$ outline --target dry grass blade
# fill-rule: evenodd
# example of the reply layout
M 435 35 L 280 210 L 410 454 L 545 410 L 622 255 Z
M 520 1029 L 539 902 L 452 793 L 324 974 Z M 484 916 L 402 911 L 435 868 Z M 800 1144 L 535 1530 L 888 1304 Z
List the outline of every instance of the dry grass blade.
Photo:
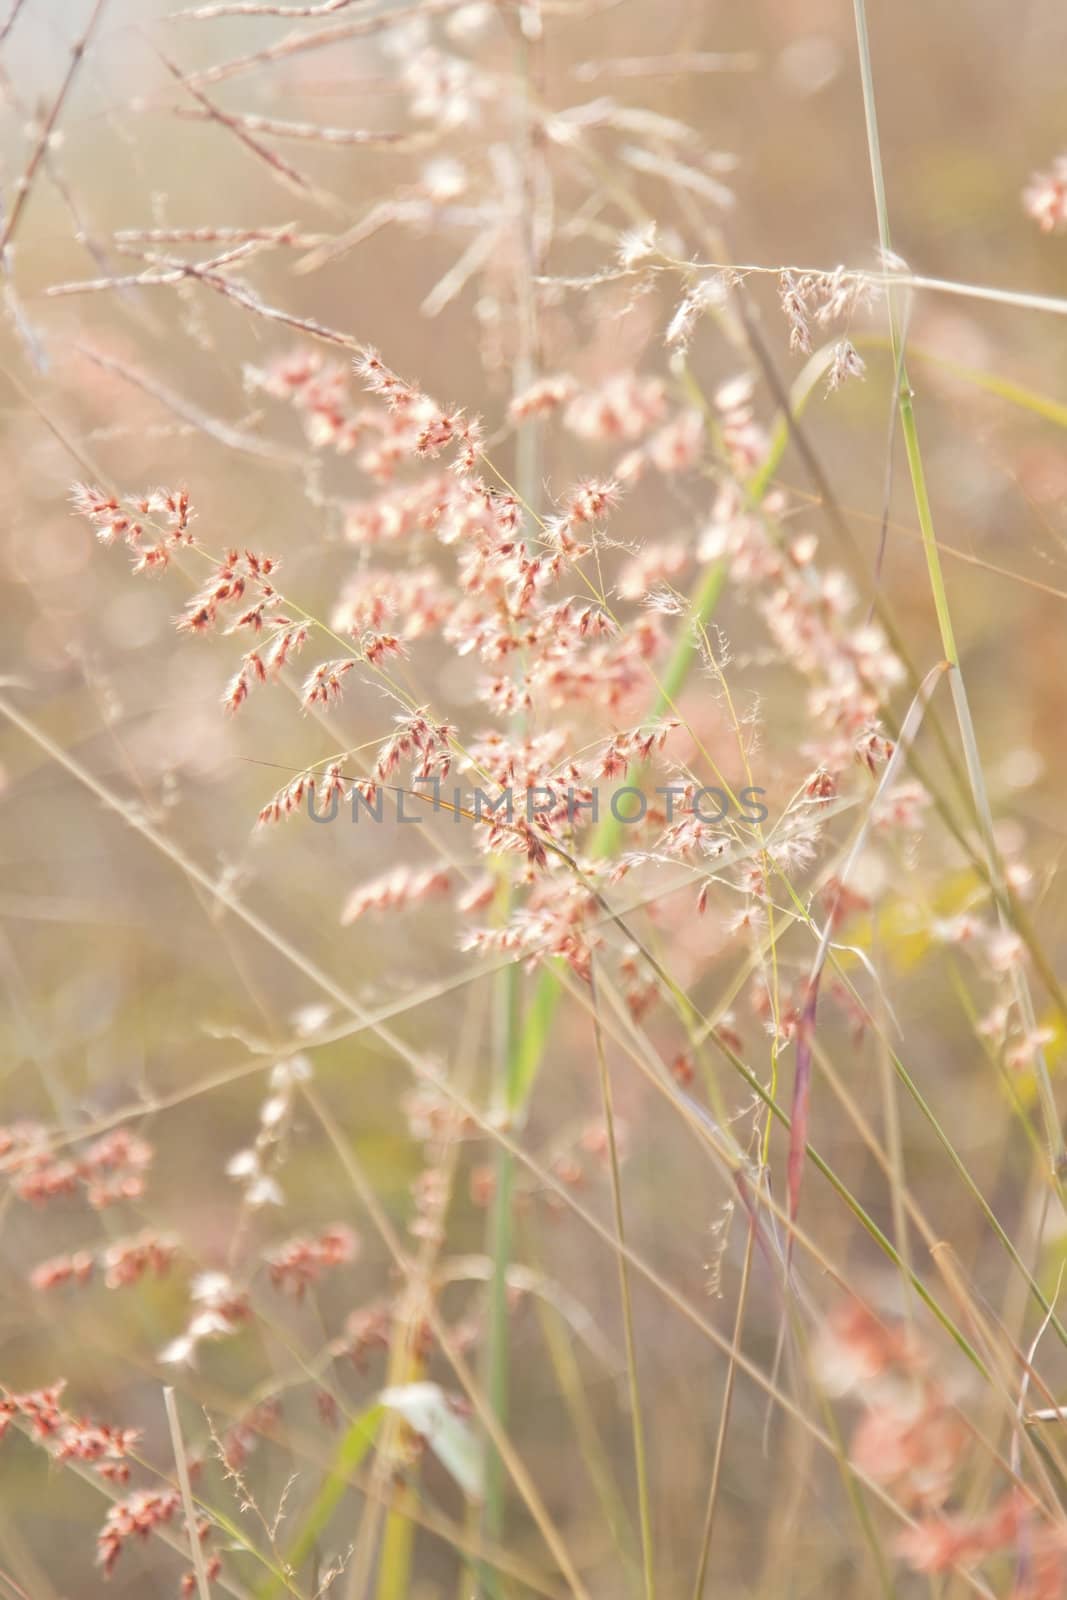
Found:
M 803 1005 L 798 1028 L 787 1174 L 790 1220 L 795 1223 L 798 1213 L 807 1142 L 811 1085 L 811 1073 L 819 989 L 841 900 L 848 887 L 848 880 L 867 841 L 875 811 L 880 799 L 889 789 L 906 761 L 929 701 L 941 678 L 948 669 L 948 663 L 939 663 L 927 675 L 903 722 L 900 734 L 841 869 L 837 888 L 832 898 L 812 965 L 806 981 Z M 792 1250 L 792 1235 L 789 1246 L 790 1258 Z
M 163 1391 L 168 1426 L 175 1459 L 194 1571 L 200 1600 L 210 1600 L 210 1586 L 201 1542 L 198 1531 L 198 1520 L 192 1494 L 187 1459 L 181 1429 L 174 1389 L 168 1385 Z
M 959 658 L 939 556 L 913 403 L 913 396 L 904 361 L 904 343 L 893 294 L 889 296 L 891 338 L 898 375 L 898 407 L 918 518 L 922 532 L 930 585 L 945 654 L 951 668 L 950 685 L 989 878 L 1002 928 L 1006 931 L 1018 920 L 1006 884 L 974 723 Z M 892 254 L 886 195 L 879 141 L 871 56 L 864 0 L 853 0 L 859 51 L 868 145 L 881 249 L 887 258 Z M 1057 1183 L 1067 1170 L 1067 1147 L 1041 1042 L 1036 1043 L 1035 1056 L 1052 1180 Z M 1016 1002 L 1028 1034 L 1036 1040 L 1038 1028 L 1026 973 L 1017 964 L 1011 972 Z
M 59 90 L 42 124 L 25 169 L 15 185 L 14 197 L 0 227 L 0 262 L 4 262 L 11 243 L 61 115 L 62 111 L 104 10 L 106 0 L 94 0 L 84 30 L 70 49 L 70 60 Z M 9 18 L 0 37 L 0 43 L 13 25 L 18 13 L 17 5 Z
M 629 1269 L 621 1250 L 618 1258 L 634 1457 L 637 1486 L 646 1600 L 653 1600 L 656 1588 L 648 1464 L 638 1371 Z M 595 1047 L 597 1057 L 610 1164 L 614 1221 L 617 1240 L 621 1247 L 625 1239 L 620 1163 L 610 1075 L 599 1008 L 594 968 L 590 975 Z
M 269 4 L 262 0 L 222 0 L 222 3 L 206 5 L 172 13 L 169 20 L 212 20 L 220 17 L 241 16 L 285 18 L 311 18 L 338 12 L 353 4 L 357 0 L 319 0 L 313 4 L 299 5 Z

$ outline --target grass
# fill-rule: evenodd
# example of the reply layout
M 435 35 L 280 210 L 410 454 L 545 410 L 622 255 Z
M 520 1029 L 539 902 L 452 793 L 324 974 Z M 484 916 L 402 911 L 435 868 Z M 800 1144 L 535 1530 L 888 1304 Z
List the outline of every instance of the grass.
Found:
M 1044 144 L 1059 87 L 1015 18 L 982 18 L 967 48 L 989 57 L 981 105 L 958 69 L 958 18 L 854 12 L 789 38 L 763 0 L 732 20 L 574 8 L 208 4 L 128 34 L 100 0 L 73 9 L 58 48 L 29 0 L 0 19 L 10 203 L 4 212 L 3 473 L 13 492 L 0 550 L 8 652 L 0 670 L 0 980 L 6 1105 L 0 1136 L 0 1234 L 8 1275 L 0 1391 L 0 1588 L 17 1600 L 130 1587 L 245 1600 L 501 1600 L 875 1592 L 1052 1600 L 1066 1585 L 1061 1078 L 1067 1034 L 1061 946 L 1060 687 L 1050 673 L 1067 585 L 1060 499 L 1062 164 Z M 1039 172 L 990 147 L 988 104 L 1012 116 Z M 871 266 L 855 174 L 865 144 L 880 258 Z M 471 793 L 520 802 L 486 820 Z

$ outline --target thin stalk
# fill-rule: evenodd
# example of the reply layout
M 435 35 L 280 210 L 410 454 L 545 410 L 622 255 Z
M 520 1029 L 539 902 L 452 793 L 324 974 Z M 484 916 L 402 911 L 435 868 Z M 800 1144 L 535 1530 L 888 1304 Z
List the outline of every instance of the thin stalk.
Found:
M 516 1162 L 510 1150 L 500 1144 L 494 1155 L 494 1188 L 489 1224 L 489 1253 L 491 1268 L 487 1313 L 486 1359 L 484 1381 L 489 1406 L 501 1427 L 507 1426 L 510 1352 L 510 1333 L 508 1276 L 512 1247 L 512 1209 Z M 496 999 L 498 1009 L 495 1050 L 496 1061 L 504 1064 L 505 1074 L 496 1073 L 494 1088 L 494 1111 L 501 1112 L 507 1103 L 511 1065 L 515 1055 L 520 974 L 514 965 L 498 974 Z M 502 1540 L 505 1481 L 503 1462 L 491 1442 L 487 1440 L 485 1470 L 485 1499 L 482 1536 L 496 1544 Z M 494 1594 L 500 1592 L 495 1573 L 483 1567 L 480 1581 Z
M 639 1582 L 636 1561 L 637 1540 L 614 1476 L 613 1465 L 599 1431 L 591 1402 L 574 1350 L 572 1330 L 566 1323 L 558 1306 L 549 1297 L 540 1295 L 536 1299 L 536 1308 L 548 1354 L 561 1397 L 567 1406 L 574 1428 L 579 1450 L 620 1558 L 625 1567 L 627 1593 L 637 1593 Z M 541 1270 L 534 1219 L 528 1212 L 523 1219 L 523 1235 L 529 1256 L 537 1269 Z
M 377 1600 L 404 1600 L 410 1591 L 410 1572 L 416 1525 L 409 1513 L 414 1503 L 414 1491 L 405 1484 L 397 1497 L 399 1504 L 390 1508 L 386 1516 L 379 1555 L 376 1590 Z M 400 1385 L 417 1380 L 422 1366 L 407 1348 L 399 1356 L 396 1383 Z M 398 1426 L 391 1435 L 383 1430 L 381 1460 L 387 1463 L 403 1436 Z M 387 1384 L 391 1387 L 395 1379 L 390 1371 Z
M 247 906 L 233 888 L 202 868 L 118 795 L 113 792 L 0 694 L 0 712 L 58 765 L 174 865 L 192 883 L 200 886 L 296 971 L 382 1043 L 420 1079 L 429 1082 L 496 1144 L 502 1147 L 606 1245 L 625 1254 L 631 1266 L 685 1318 L 722 1350 L 729 1345 L 645 1260 L 617 1242 L 596 1216 L 580 1204 L 567 1186 L 519 1145 L 515 1138 L 422 1057 L 299 949 L 278 929 Z M 898 1270 L 904 1270 L 900 1255 L 832 1168 L 810 1145 L 807 1157 Z M 788 1115 L 738 1055 L 714 1031 L 714 1024 L 701 1016 L 708 1038 L 787 1132 L 790 1126 Z M 911 1280 L 916 1292 L 978 1372 L 985 1376 L 983 1364 L 966 1339 L 917 1276 Z M 672 1092 L 694 1122 L 716 1136 L 720 1132 L 703 1106 L 676 1086 Z M 788 1398 L 748 1361 L 738 1357 L 740 1368 L 788 1408 Z
M 709 1562 L 715 1514 L 717 1504 L 737 1370 L 736 1353 L 740 1349 L 756 1235 L 755 1217 L 750 1217 L 741 1279 L 735 1312 L 730 1355 L 724 1384 L 712 1471 L 704 1522 L 698 1568 L 693 1590 L 693 1600 L 702 1600 Z
M 424 1377 L 426 1364 L 419 1347 L 418 1330 L 422 1326 L 425 1303 L 433 1292 L 432 1279 L 439 1252 L 439 1241 L 431 1234 L 422 1240 L 410 1272 L 389 1354 L 387 1382 L 389 1387 L 415 1383 Z M 406 1600 L 411 1590 L 411 1577 L 418 1504 L 415 1481 L 399 1485 L 394 1505 L 387 1514 L 381 1543 L 376 1594 L 377 1600 Z M 467 1063 L 476 1056 L 476 1014 L 472 1000 L 467 1020 L 455 1044 L 458 1080 L 466 1084 L 470 1075 Z M 406 1422 L 387 1414 L 382 1428 L 385 1435 L 375 1465 L 389 1473 L 397 1445 L 409 1436 Z M 442 1220 L 452 1193 L 458 1154 L 458 1142 L 452 1137 L 435 1168 L 444 1186 Z M 389 1423 L 400 1425 L 391 1433 Z
M 963 679 L 937 543 L 894 293 L 892 286 L 887 291 L 893 359 L 898 376 L 897 403 L 932 595 L 944 653 L 951 668 L 950 685 L 987 868 L 1002 927 L 1011 922 L 1011 903 L 1007 893 L 993 827 L 992 814 L 973 721 Z M 877 120 L 872 61 L 864 0 L 853 0 L 868 146 L 880 243 L 886 267 L 892 260 L 891 238 Z M 1039 1047 L 1035 1052 L 1037 1075 L 1052 1173 L 1058 1176 L 1067 1170 L 1067 1151 L 1044 1054 Z M 1032 1034 L 1035 1027 L 1033 1003 L 1024 974 L 1017 966 L 1013 972 L 1015 994 L 1024 1028 Z
M 646 1600 L 655 1600 L 655 1581 L 647 1454 L 639 1391 L 630 1281 L 626 1259 L 621 1252 L 617 1256 L 625 1342 L 627 1374 L 642 1550 L 642 1560 Z M 625 1243 L 625 1234 L 620 1171 L 611 1084 L 597 997 L 595 968 L 591 968 L 590 977 L 593 1005 L 593 1025 L 603 1110 L 607 1134 L 615 1231 L 620 1246 Z
M 523 1030 L 517 1049 L 510 1111 L 521 1114 L 537 1072 L 560 994 L 559 978 L 553 968 L 545 966 L 542 970 L 525 1016 Z M 690 629 L 684 628 L 676 642 L 647 719 L 653 721 L 665 713 L 681 691 L 696 657 Z M 726 581 L 726 563 L 718 562 L 708 568 L 692 602 L 691 617 L 694 625 L 703 628 L 713 615 Z M 619 842 L 622 824 L 610 813 L 596 828 L 590 844 L 590 854 L 593 859 L 605 858 L 611 854 Z M 636 786 L 640 773 L 639 766 L 631 766 L 624 782 L 629 786 Z
M 303 1516 L 298 1531 L 285 1549 L 283 1565 L 286 1571 L 298 1573 L 310 1558 L 350 1485 L 358 1468 L 374 1442 L 383 1417 L 382 1408 L 374 1403 L 351 1421 L 342 1436 L 313 1501 Z M 288 1587 L 284 1582 L 272 1582 L 257 1592 L 266 1600 L 273 1600 Z
M 211 1600 L 210 1587 L 205 1564 L 202 1543 L 198 1533 L 198 1523 L 192 1493 L 187 1460 L 173 1387 L 164 1387 L 163 1394 L 166 1413 L 175 1460 L 193 1565 L 200 1600 Z
M 893 1071 L 928 1124 L 998 1239 L 1024 1278 L 1036 1302 L 1062 1341 L 1067 1345 L 1067 1331 L 1034 1278 L 940 1122 L 898 1054 L 891 1044 L 883 1026 L 878 1025 L 875 1031 Z M 901 1189 L 901 1198 L 907 1213 L 921 1226 L 928 1245 L 932 1240 L 905 1184 Z M 860 999 L 834 954 L 829 957 L 836 975 L 846 986 L 856 1000 Z M 891 1179 L 888 1158 L 883 1157 L 873 1138 L 866 1133 L 864 1140 Z M 914 1288 L 919 1287 L 905 1250 L 898 1254 L 907 1281 Z M 1022 1119 L 1023 1111 L 1010 1079 L 1006 1078 L 1005 1085 L 1017 1113 Z M 787 879 L 783 880 L 803 920 L 804 909 Z M 1032 1143 L 1038 1147 L 1039 1136 L 1030 1123 L 1024 1120 L 1024 1127 Z M 828 1074 L 828 1063 L 823 1052 L 819 1060 L 824 1074 Z M 965 1000 L 965 994 L 956 975 L 955 987 Z M 835 1092 L 842 1098 L 842 1088 L 838 1082 Z M 972 1025 L 977 1019 L 969 1012 Z
M 895 1242 L 906 1269 L 902 1276 L 908 1316 L 913 1315 L 913 1302 L 910 1290 L 912 1263 L 907 1215 L 907 1184 L 901 1122 L 887 1032 L 888 1019 L 883 1001 L 877 1039 L 877 1052 L 882 1091 L 888 1176 Z
M 561 1536 L 529 1474 L 488 1403 L 487 1397 L 478 1383 L 432 1296 L 425 1303 L 426 1321 L 439 1350 L 452 1369 L 474 1410 L 500 1453 L 510 1477 L 528 1509 L 575 1600 L 591 1600 Z M 314 1086 L 306 1082 L 302 1086 L 303 1095 L 321 1125 L 355 1191 L 399 1272 L 408 1275 L 411 1267 L 398 1234 L 340 1126 Z
M 519 86 L 514 133 L 515 160 L 521 176 L 516 223 L 518 243 L 515 285 L 518 344 L 512 377 L 516 394 L 533 383 L 537 368 L 537 254 L 534 165 L 533 79 L 535 64 L 520 15 L 516 50 Z M 499 1145 L 494 1157 L 494 1184 L 488 1242 L 492 1270 L 488 1300 L 484 1379 L 488 1405 L 497 1427 L 507 1429 L 510 1353 L 508 1272 L 511 1261 L 513 1229 L 512 1216 L 515 1164 L 511 1152 Z M 519 1051 L 520 969 L 511 965 L 496 979 L 497 1033 L 492 1089 L 495 1113 L 505 1115 L 513 1100 Z M 515 468 L 521 503 L 532 508 L 538 497 L 541 455 L 540 427 L 535 419 L 527 419 L 517 432 Z M 496 1544 L 502 1543 L 506 1478 L 504 1464 L 491 1436 L 486 1436 L 484 1537 Z M 502 923 L 509 915 L 511 895 L 507 864 L 502 871 L 499 911 Z M 495 1599 L 503 1594 L 496 1572 L 482 1569 L 481 1584 Z

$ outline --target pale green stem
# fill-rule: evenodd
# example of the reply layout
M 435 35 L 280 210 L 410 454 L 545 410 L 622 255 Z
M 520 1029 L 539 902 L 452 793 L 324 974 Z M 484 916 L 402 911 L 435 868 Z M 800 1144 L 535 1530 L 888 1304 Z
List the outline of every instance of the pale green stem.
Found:
M 943 651 L 951 668 L 950 685 L 991 888 L 995 898 L 1002 927 L 1010 925 L 1011 905 L 1006 889 L 974 724 L 962 675 L 934 527 L 909 379 L 905 361 L 893 286 L 887 289 L 894 364 L 898 375 L 898 404 L 902 432 Z M 880 243 L 887 270 L 893 258 L 879 136 L 865 0 L 853 0 L 868 145 Z M 1067 1166 L 1067 1151 L 1043 1050 L 1035 1048 L 1036 1071 L 1052 1170 L 1059 1175 Z M 1023 1028 L 1031 1035 L 1036 1027 L 1033 1003 L 1024 973 L 1016 965 L 1012 977 Z
M 487 1311 L 485 1382 L 489 1407 L 500 1428 L 506 1428 L 509 1392 L 509 1311 L 508 1278 L 512 1247 L 512 1210 L 515 1170 L 512 1154 L 501 1145 L 495 1154 L 495 1179 L 488 1240 L 492 1268 Z M 520 20 L 518 46 L 519 91 L 514 144 L 523 181 L 517 225 L 520 258 L 516 276 L 516 317 L 519 341 L 512 378 L 516 394 L 533 383 L 537 364 L 537 328 L 531 166 L 533 130 L 530 46 Z M 520 970 L 512 964 L 498 976 L 496 997 L 498 1021 L 493 1082 L 494 1111 L 503 1116 L 511 1103 L 519 1039 Z M 541 447 L 540 428 L 532 418 L 519 427 L 516 439 L 516 479 L 521 503 L 533 507 L 539 497 Z M 495 1544 L 502 1543 L 506 1481 L 503 1463 L 491 1440 L 486 1439 L 484 1535 Z M 496 1598 L 502 1593 L 497 1572 L 482 1568 L 481 1583 Z M 501 896 L 501 919 L 507 921 L 511 894 L 505 886 Z
M 630 1278 L 627 1260 L 620 1250 L 618 1262 L 634 1457 L 637 1485 L 645 1595 L 647 1600 L 655 1600 L 655 1579 L 647 1453 L 638 1380 Z M 620 1169 L 611 1083 L 601 1023 L 594 969 L 590 969 L 590 984 L 592 992 L 594 1033 L 604 1117 L 607 1134 L 615 1231 L 620 1247 L 625 1241 Z

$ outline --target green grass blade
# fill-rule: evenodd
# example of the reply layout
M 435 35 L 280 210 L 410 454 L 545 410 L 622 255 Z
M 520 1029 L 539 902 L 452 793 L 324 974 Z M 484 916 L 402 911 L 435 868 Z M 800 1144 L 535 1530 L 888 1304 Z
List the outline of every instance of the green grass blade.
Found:
M 376 1402 L 357 1416 L 350 1424 L 339 1442 L 333 1461 L 298 1531 L 284 1555 L 285 1565 L 297 1573 L 310 1556 L 327 1528 L 351 1480 L 352 1475 L 359 1467 L 373 1444 L 384 1413 L 381 1405 Z M 282 1585 L 273 1583 L 259 1592 L 263 1600 L 269 1600 L 285 1591 Z

